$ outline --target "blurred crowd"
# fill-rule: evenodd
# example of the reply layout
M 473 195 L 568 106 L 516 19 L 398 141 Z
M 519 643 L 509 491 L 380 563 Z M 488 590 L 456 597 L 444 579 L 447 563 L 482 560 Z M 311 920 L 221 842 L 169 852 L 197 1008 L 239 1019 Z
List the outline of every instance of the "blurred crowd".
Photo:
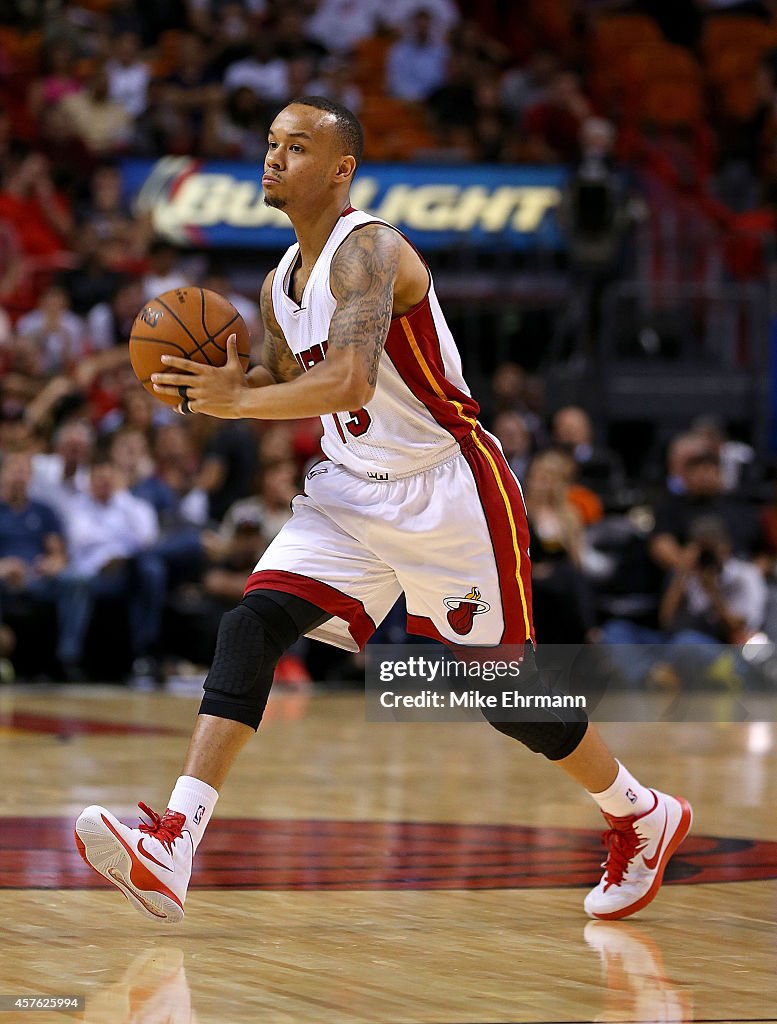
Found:
M 600 226 L 617 215 L 602 207 L 586 230 L 585 190 L 617 175 L 702 220 L 726 241 L 729 273 L 743 278 L 761 273 L 761 244 L 774 234 L 773 208 L 777 190 L 777 36 L 771 4 L 678 2 L 669 18 L 658 3 L 464 0 L 298 0 L 159 0 L 151 5 L 122 0 L 56 0 L 48 4 L 9 3 L 0 10 L 0 571 L 0 666 L 7 675 L 77 678 L 118 674 L 157 682 L 185 661 L 208 664 L 220 614 L 240 597 L 246 575 L 289 514 L 289 504 L 318 448 L 318 423 L 269 424 L 184 420 L 141 390 L 129 367 L 126 343 L 132 321 L 145 300 L 171 288 L 196 283 L 228 295 L 250 326 L 257 361 L 263 336 L 255 296 L 243 294 L 219 261 L 155 238 L 150 220 L 134 215 L 122 190 L 121 157 L 178 154 L 261 161 L 270 116 L 295 94 L 324 94 L 353 108 L 366 123 L 369 159 L 570 164 L 579 170 L 569 204 L 579 201 L 571 260 L 610 263 L 618 251 Z M 667 648 L 707 645 L 704 667 L 719 673 L 728 647 L 772 632 L 772 562 L 777 549 L 777 509 L 748 446 L 728 438 L 724 423 L 697 420 L 655 457 L 652 479 L 631 479 L 581 407 L 556 408 L 517 364 L 504 363 L 483 401 L 487 420 L 524 485 L 531 526 L 537 634 L 544 642 L 629 642 L 657 648 L 638 673 L 679 671 L 683 660 Z M 358 674 L 358 665 L 304 644 L 280 668 L 290 681 Z M 381 638 L 404 639 L 404 618 L 398 610 L 383 627 Z M 618 670 L 635 679 L 638 667 L 625 661 Z

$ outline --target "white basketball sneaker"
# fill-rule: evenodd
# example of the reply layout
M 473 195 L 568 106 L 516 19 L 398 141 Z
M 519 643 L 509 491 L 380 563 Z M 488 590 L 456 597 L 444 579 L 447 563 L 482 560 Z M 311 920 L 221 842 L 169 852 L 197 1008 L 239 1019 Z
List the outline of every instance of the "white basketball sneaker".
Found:
M 189 830 L 184 830 L 185 814 L 168 811 L 161 817 L 143 803 L 139 803 L 140 810 L 151 820 L 148 824 L 142 822 L 134 828 L 125 825 L 103 807 L 93 805 L 85 809 L 75 823 L 75 841 L 79 852 L 86 863 L 109 881 L 116 885 L 139 912 L 158 922 L 175 923 L 184 919 L 183 906 L 192 869 L 193 846 Z
M 602 836 L 602 842 L 608 849 L 607 859 L 602 865 L 605 871 L 598 885 L 585 896 L 584 909 L 589 916 L 604 920 L 614 920 L 629 916 L 644 908 L 655 898 L 661 885 L 666 864 L 689 832 L 692 821 L 692 809 L 686 800 L 651 790 L 655 798 L 654 808 L 639 816 L 616 817 L 603 813 L 610 827 Z

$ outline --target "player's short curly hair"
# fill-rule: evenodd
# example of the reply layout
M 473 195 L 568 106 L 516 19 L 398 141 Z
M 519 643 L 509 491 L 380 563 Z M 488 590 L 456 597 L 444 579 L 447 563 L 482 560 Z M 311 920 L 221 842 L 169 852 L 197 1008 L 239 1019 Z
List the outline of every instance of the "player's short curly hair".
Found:
M 297 104 L 312 107 L 333 115 L 336 121 L 336 128 L 347 155 L 353 155 L 358 165 L 362 160 L 364 145 L 364 135 L 362 126 L 355 114 L 344 106 L 321 96 L 311 96 L 300 96 L 290 101 L 289 105 Z

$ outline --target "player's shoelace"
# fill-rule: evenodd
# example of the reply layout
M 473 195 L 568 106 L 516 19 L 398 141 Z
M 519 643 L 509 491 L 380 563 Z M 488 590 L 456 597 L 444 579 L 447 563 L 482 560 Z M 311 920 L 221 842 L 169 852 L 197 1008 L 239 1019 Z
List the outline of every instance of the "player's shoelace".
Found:
M 601 865 L 605 870 L 605 892 L 612 885 L 619 886 L 628 870 L 629 864 L 637 853 L 647 845 L 647 840 L 635 830 L 633 816 L 621 818 L 604 814 L 611 827 L 602 834 L 601 841 L 608 851 L 607 858 Z
M 137 828 L 143 833 L 152 836 L 161 842 L 170 853 L 173 842 L 182 837 L 182 829 L 186 819 L 184 814 L 167 810 L 162 817 L 142 802 L 137 805 L 145 815 L 150 819 L 150 823 L 140 822 Z

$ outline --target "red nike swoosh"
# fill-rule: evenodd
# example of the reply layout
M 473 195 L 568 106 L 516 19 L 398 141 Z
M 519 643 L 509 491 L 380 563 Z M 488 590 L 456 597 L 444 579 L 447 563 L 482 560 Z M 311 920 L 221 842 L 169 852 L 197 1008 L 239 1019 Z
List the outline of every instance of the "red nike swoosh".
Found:
M 665 818 L 663 831 L 657 847 L 654 856 L 650 858 L 643 856 L 643 860 L 646 867 L 650 870 L 654 870 L 658 864 L 660 855 L 662 851 L 668 820 L 667 812 L 665 810 Z
M 146 850 L 143 845 L 143 839 L 141 838 L 138 842 L 137 847 L 138 851 L 146 858 L 165 870 L 172 871 L 172 869 L 166 865 L 162 863 Z

